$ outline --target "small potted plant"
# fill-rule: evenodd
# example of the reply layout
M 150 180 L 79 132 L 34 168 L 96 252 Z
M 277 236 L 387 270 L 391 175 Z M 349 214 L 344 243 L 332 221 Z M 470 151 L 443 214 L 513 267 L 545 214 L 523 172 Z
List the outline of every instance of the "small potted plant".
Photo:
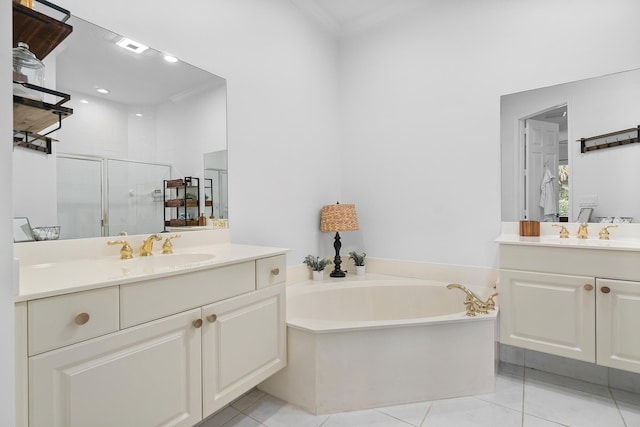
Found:
M 366 253 L 364 253 L 360 254 L 354 251 L 350 252 L 349 253 L 349 259 L 353 260 L 354 263 L 356 267 L 356 274 L 359 275 L 364 275 L 365 273 L 365 261 Z
M 311 255 L 305 256 L 304 262 L 312 271 L 312 276 L 314 281 L 323 280 L 324 270 L 327 265 L 332 264 L 332 261 L 328 258 L 321 258 L 318 256 L 315 257 Z

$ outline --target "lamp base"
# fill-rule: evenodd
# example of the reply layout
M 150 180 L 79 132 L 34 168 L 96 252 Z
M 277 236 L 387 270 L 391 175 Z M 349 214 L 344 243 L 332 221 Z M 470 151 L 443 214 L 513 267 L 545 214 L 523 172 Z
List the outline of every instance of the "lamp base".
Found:
M 330 277 L 345 277 L 346 275 L 346 273 L 344 271 L 340 270 L 335 270 L 330 273 Z
M 334 258 L 334 270 L 330 273 L 330 277 L 345 277 L 346 273 L 341 270 L 341 260 L 340 253 L 341 243 L 340 236 L 338 232 L 336 232 L 334 240 L 335 257 Z

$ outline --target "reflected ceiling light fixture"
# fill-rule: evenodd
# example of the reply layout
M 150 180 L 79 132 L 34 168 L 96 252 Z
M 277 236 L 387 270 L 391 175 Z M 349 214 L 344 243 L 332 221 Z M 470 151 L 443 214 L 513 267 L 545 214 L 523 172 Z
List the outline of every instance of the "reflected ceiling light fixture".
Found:
M 78 101 L 81 103 L 86 104 L 90 103 L 89 102 L 89 101 L 85 99 L 82 99 Z
M 123 38 L 115 44 L 119 46 L 138 54 L 143 52 L 148 49 L 148 46 L 147 46 L 135 41 L 128 38 Z
M 143 114 L 141 113 L 136 113 L 135 116 L 138 117 L 143 117 Z
M 345 273 L 341 269 L 341 259 L 340 254 L 341 244 L 339 232 L 350 231 L 356 231 L 359 229 L 355 206 L 355 204 L 341 204 L 337 203 L 334 205 L 327 205 L 322 208 L 321 213 L 321 221 L 320 228 L 322 232 L 335 232 L 334 243 L 335 254 L 334 261 L 334 270 L 330 273 L 330 277 L 345 277 Z
M 108 94 L 110 91 L 106 89 L 102 88 L 97 88 L 96 91 L 102 94 Z
M 164 60 L 170 63 L 174 63 L 178 62 L 178 59 L 176 57 L 169 55 L 164 55 Z

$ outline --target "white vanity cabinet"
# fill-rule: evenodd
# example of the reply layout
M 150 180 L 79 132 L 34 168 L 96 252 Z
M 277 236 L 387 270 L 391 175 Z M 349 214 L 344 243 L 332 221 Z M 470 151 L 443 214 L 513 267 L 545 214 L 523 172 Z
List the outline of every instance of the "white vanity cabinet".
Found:
M 499 284 L 500 326 L 500 342 L 506 344 L 640 373 L 640 342 L 637 338 L 637 331 L 640 326 L 640 282 L 636 281 L 639 277 L 640 251 L 632 251 L 565 247 L 539 246 L 528 244 L 500 244 L 500 280 Z
M 603 279 L 596 279 L 596 291 L 597 309 L 596 313 L 597 323 L 597 357 L 598 364 L 619 369 L 640 372 L 640 342 L 638 329 L 640 328 L 640 282 Z
M 594 278 L 502 269 L 500 273 L 500 320 L 501 342 L 512 345 L 591 362 L 595 362 L 595 318 Z
M 202 307 L 203 326 L 202 331 L 203 407 L 205 414 L 210 414 L 218 410 L 242 393 L 261 382 L 285 365 L 286 357 L 285 292 L 283 283 L 262 290 Z
M 108 426 L 131 427 L 167 425 L 176 426 L 192 426 L 202 419 L 201 404 L 201 333 L 192 323 L 200 318 L 200 310 L 196 309 L 132 328 L 29 358 L 29 427 L 96 426 Z
M 21 426 L 39 427 L 72 426 L 126 426 L 137 427 L 170 426 L 192 426 L 253 387 L 286 365 L 285 294 L 286 266 L 285 254 L 272 256 L 114 286 L 19 302 L 16 306 L 17 346 L 18 419 Z

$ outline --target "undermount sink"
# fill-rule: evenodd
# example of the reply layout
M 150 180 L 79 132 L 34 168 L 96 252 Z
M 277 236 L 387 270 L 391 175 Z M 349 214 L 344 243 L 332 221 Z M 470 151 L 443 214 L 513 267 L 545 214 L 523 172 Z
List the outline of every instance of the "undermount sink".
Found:
M 109 263 L 108 269 L 111 271 L 115 270 L 124 275 L 143 273 L 149 274 L 165 272 L 194 267 L 207 262 L 215 258 L 214 254 L 194 253 L 182 253 L 180 254 L 159 254 L 143 257 L 138 256 L 127 260 L 115 260 Z

